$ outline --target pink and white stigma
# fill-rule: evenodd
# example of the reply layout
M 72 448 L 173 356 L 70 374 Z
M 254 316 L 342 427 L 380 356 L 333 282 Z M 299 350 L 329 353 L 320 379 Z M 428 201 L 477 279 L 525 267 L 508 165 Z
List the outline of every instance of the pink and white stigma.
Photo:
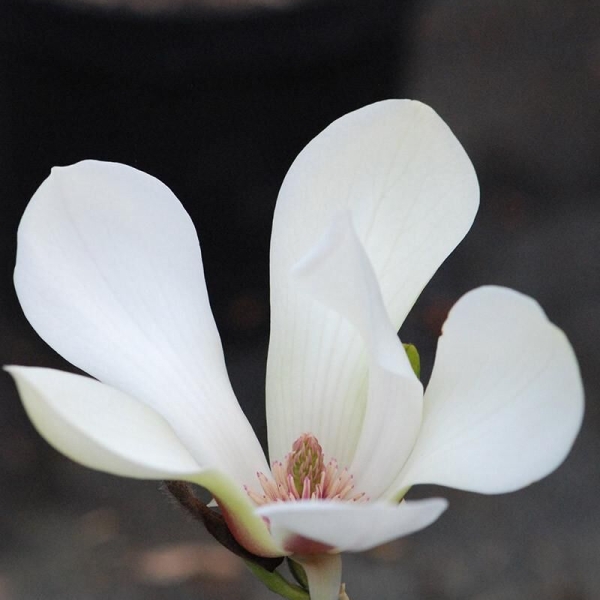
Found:
M 272 479 L 260 471 L 256 474 L 264 493 L 261 495 L 244 486 L 249 496 L 258 506 L 276 502 L 303 500 L 336 500 L 352 502 L 367 502 L 369 499 L 364 492 L 358 494 L 354 490 L 353 477 L 346 468 L 340 469 L 336 460 L 332 458 L 326 465 L 323 451 L 316 437 L 309 433 L 304 433 L 293 443 L 291 452 L 285 456 L 284 461 L 275 461 L 272 465 Z

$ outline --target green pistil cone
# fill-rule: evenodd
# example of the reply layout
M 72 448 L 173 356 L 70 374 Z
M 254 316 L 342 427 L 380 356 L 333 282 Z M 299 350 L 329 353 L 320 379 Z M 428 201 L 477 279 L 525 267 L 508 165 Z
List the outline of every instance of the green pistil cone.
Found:
M 323 455 L 322 449 L 317 440 L 312 434 L 304 434 L 294 443 L 292 452 L 289 460 L 288 473 L 292 475 L 293 481 L 298 494 L 302 494 L 305 478 L 311 483 L 311 487 L 316 484 L 324 468 Z

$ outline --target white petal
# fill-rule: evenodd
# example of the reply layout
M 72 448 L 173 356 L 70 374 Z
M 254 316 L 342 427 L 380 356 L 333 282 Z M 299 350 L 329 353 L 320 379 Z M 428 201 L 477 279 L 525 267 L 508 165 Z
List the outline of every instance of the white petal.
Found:
M 433 498 L 425 500 L 404 501 L 397 505 L 385 503 L 354 504 L 336 501 L 302 501 L 271 504 L 260 507 L 257 512 L 269 520 L 271 533 L 276 542 L 288 550 L 293 550 L 295 545 L 299 544 L 298 537 L 324 544 L 339 551 L 364 551 L 400 537 L 408 535 L 426 527 L 435 521 L 447 507 L 447 501 L 440 498 Z
M 232 392 L 226 372 L 220 342 L 207 297 L 198 242 L 192 221 L 170 190 L 159 181 L 135 169 L 120 164 L 85 161 L 70 167 L 55 169 L 30 201 L 19 227 L 15 284 L 23 310 L 36 331 L 61 355 L 96 378 L 151 406 L 169 422 L 182 442 L 202 468 L 218 467 L 240 482 L 252 485 L 255 471 L 266 467 L 262 451 Z
M 463 296 L 450 312 L 440 339 L 431 381 L 426 391 L 423 426 L 414 450 L 396 485 L 396 491 L 417 483 L 433 483 L 484 493 L 497 493 L 513 491 L 540 479 L 555 469 L 566 457 L 581 425 L 583 413 L 583 388 L 575 356 L 564 333 L 549 322 L 538 304 L 526 296 L 509 289 L 489 286 L 477 289 Z
M 170 479 L 188 479 L 202 470 L 178 439 L 166 421 L 150 408 L 121 392 L 93 379 L 52 369 L 11 366 L 5 368 L 14 378 L 26 412 L 39 433 L 56 449 L 78 463 L 91 468 L 117 475 L 139 478 Z
M 329 450 L 343 464 L 350 464 L 354 451 L 353 441 L 357 441 L 365 408 L 367 364 L 359 334 L 341 317 L 332 317 L 331 311 L 300 294 L 290 276 L 291 268 L 313 247 L 339 211 L 350 210 L 357 234 L 372 264 L 393 326 L 398 329 L 424 285 L 469 229 L 478 206 L 478 184 L 470 161 L 450 130 L 431 109 L 417 102 L 391 100 L 367 106 L 334 122 L 302 151 L 288 173 L 280 191 L 274 218 L 271 252 L 271 295 L 272 319 L 267 378 L 267 412 L 271 458 L 283 458 L 299 433 L 313 429 L 316 406 L 324 419 L 340 427 L 339 444 Z
M 9 366 L 5 368 L 14 378 L 26 412 L 39 433 L 56 449 L 73 460 L 87 467 L 116 475 L 148 479 L 183 479 L 204 486 L 216 496 L 238 541 L 251 551 L 268 556 L 279 556 L 284 552 L 273 542 L 263 521 L 256 513 L 247 495 L 237 483 L 218 471 L 201 468 L 182 444 L 166 421 L 154 411 L 126 394 L 90 378 L 45 368 Z
M 343 317 L 359 331 L 367 348 L 369 365 L 368 384 L 368 398 L 359 439 L 347 442 L 356 446 L 356 452 L 349 469 L 355 479 L 356 490 L 375 498 L 392 483 L 413 447 L 421 423 L 422 387 L 413 371 L 394 327 L 389 321 L 374 272 L 353 227 L 350 214 L 348 210 L 335 217 L 331 226 L 312 252 L 295 267 L 294 273 L 299 283 L 316 299 Z M 327 428 L 313 430 L 325 450 L 336 445 L 337 439 L 346 435 L 335 422 L 328 421 Z M 318 413 L 311 419 L 317 424 L 324 425 Z

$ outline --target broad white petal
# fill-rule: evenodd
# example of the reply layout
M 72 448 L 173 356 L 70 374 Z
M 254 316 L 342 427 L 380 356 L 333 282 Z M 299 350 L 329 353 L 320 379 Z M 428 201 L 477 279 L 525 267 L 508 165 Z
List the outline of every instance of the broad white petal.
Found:
M 431 109 L 417 102 L 392 100 L 369 105 L 334 122 L 304 149 L 293 164 L 281 188 L 274 217 L 271 251 L 271 333 L 267 377 L 267 412 L 271 458 L 280 459 L 288 452 L 298 432 L 311 431 L 315 407 L 320 407 L 324 419 L 337 423 L 342 433 L 337 446 L 329 449 L 343 465 L 351 462 L 365 411 L 367 364 L 360 335 L 341 316 L 333 317 L 330 310 L 300 293 L 290 275 L 292 267 L 313 248 L 336 214 L 347 209 L 379 281 L 385 306 L 394 327 L 398 329 L 424 285 L 469 229 L 478 206 L 478 187 L 472 164 L 451 131 Z
M 504 288 L 490 286 L 477 289 L 463 296 L 450 312 L 440 339 L 431 380 L 425 394 L 423 426 L 414 450 L 396 485 L 396 491 L 418 483 L 433 483 L 484 493 L 497 493 L 513 491 L 540 479 L 555 469 L 566 457 L 579 430 L 583 415 L 583 389 L 576 358 L 564 333 L 550 322 L 536 302 L 523 294 Z
M 161 479 L 189 479 L 203 470 L 189 454 L 165 420 L 153 410 L 124 393 L 90 378 L 46 368 L 10 366 L 4 368 L 14 379 L 26 412 L 39 433 L 56 449 L 73 460 L 85 466 L 112 474 L 138 478 Z
M 397 475 L 413 447 L 421 423 L 422 387 L 414 373 L 394 327 L 389 321 L 373 269 L 353 227 L 350 213 L 346 211 L 336 217 L 324 236 L 310 254 L 297 265 L 293 272 L 299 284 L 316 299 L 332 310 L 332 317 L 340 314 L 359 331 L 367 349 L 369 369 L 368 376 L 368 398 L 362 425 L 350 471 L 355 479 L 356 490 L 365 492 L 373 499 L 388 488 Z M 326 452 L 347 434 L 335 422 L 323 420 L 321 407 L 314 407 L 315 413 L 310 419 L 316 424 L 312 430 Z
M 14 379 L 27 414 L 38 431 L 54 448 L 73 460 L 87 467 L 116 475 L 148 479 L 182 479 L 204 486 L 216 496 L 238 541 L 251 551 L 268 556 L 278 556 L 284 553 L 273 541 L 263 521 L 256 513 L 247 495 L 238 484 L 222 473 L 199 466 L 177 437 L 166 421 L 152 409 L 124 393 L 91 378 L 46 368 L 10 366 L 5 368 Z
M 262 451 L 232 392 L 226 372 L 220 342 L 207 297 L 198 240 L 191 220 L 172 192 L 155 178 L 121 164 L 85 161 L 69 167 L 55 169 L 30 201 L 19 227 L 15 286 L 25 314 L 40 336 L 69 361 L 104 382 L 147 404 L 164 417 L 201 467 L 222 469 L 235 480 L 252 485 L 255 471 L 266 467 Z
M 328 546 L 339 551 L 364 551 L 400 537 L 408 535 L 426 527 L 435 521 L 447 507 L 447 501 L 440 498 L 432 498 L 427 500 L 404 501 L 397 505 L 381 502 L 364 504 L 333 501 L 304 501 L 269 504 L 257 509 L 260 514 L 268 519 L 271 533 L 276 542 L 287 550 L 302 552 L 302 544 L 309 540 Z

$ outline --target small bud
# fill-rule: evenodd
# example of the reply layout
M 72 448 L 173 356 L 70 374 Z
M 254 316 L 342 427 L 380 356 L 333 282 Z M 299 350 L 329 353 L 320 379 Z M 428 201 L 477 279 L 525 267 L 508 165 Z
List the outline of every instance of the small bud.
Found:
M 403 345 L 408 358 L 412 368 L 418 379 L 420 379 L 420 357 L 417 348 L 412 344 L 404 343 Z

